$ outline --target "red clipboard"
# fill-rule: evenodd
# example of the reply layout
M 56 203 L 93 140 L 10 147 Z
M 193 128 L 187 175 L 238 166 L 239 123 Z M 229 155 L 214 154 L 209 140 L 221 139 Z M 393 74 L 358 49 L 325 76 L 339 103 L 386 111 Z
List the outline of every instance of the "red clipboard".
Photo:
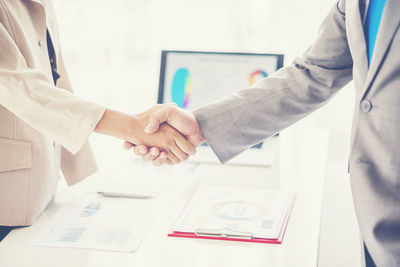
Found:
M 248 236 L 235 238 L 236 237 L 229 237 L 225 234 L 221 234 L 221 236 L 204 235 L 191 232 L 184 232 L 176 231 L 172 230 L 167 236 L 174 237 L 192 238 L 203 239 L 220 240 L 229 241 L 248 242 L 259 243 L 278 244 L 282 244 L 283 239 L 285 235 L 289 219 L 294 206 L 296 195 L 294 194 L 285 217 L 280 233 L 277 239 L 271 239 L 251 237 Z

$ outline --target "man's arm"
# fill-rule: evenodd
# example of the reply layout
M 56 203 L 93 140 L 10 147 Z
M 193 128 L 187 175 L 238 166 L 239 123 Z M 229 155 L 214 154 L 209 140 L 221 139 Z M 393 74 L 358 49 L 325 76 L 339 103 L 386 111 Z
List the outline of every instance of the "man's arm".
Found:
M 321 25 L 317 39 L 314 43 L 304 54 L 302 58 L 297 58 L 291 65 L 280 70 L 269 77 L 255 84 L 252 88 L 244 90 L 215 103 L 202 107 L 194 112 L 204 135 L 221 162 L 225 162 L 251 146 L 271 136 L 307 115 L 324 104 L 345 85 L 352 79 L 352 70 L 353 64 L 346 36 L 345 17 L 335 4 Z
M 352 79 L 353 62 L 349 48 L 346 33 L 344 7 L 346 3 L 342 0 L 332 8 L 320 27 L 316 41 L 304 54 L 302 58 L 296 58 L 293 64 L 278 71 L 271 76 L 257 83 L 253 86 L 221 100 L 195 110 L 194 114 L 202 132 L 221 162 L 225 162 L 255 144 L 271 136 L 307 115 L 324 104 L 345 85 Z M 170 116 L 169 121 L 175 119 Z

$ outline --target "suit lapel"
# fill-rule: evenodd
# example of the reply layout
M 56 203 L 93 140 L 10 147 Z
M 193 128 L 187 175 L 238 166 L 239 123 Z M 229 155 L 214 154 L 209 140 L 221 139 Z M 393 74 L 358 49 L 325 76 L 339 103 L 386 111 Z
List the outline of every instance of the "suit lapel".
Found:
M 353 56 L 353 60 L 356 68 L 355 70 L 359 72 L 358 75 L 364 79 L 367 75 L 368 69 L 368 63 L 366 41 L 363 28 L 363 17 L 365 12 L 366 0 L 357 0 L 355 1 L 348 2 L 349 6 L 347 7 L 346 14 L 347 28 L 349 29 L 348 40 L 351 51 Z
M 44 10 L 46 24 L 45 26 L 47 30 L 48 30 L 52 41 L 53 47 L 55 51 L 55 52 L 57 58 L 60 52 L 60 48 L 58 34 L 58 30 L 53 6 L 52 1 L 46 0 L 26 0 L 24 1 L 32 2 L 36 3 L 41 6 Z M 44 39 L 47 36 L 43 36 Z
M 393 38 L 399 26 L 400 20 L 400 0 L 385 0 L 387 1 L 385 6 L 383 12 L 378 32 L 377 37 L 366 80 L 366 94 L 369 89 L 372 82 L 378 72 Z

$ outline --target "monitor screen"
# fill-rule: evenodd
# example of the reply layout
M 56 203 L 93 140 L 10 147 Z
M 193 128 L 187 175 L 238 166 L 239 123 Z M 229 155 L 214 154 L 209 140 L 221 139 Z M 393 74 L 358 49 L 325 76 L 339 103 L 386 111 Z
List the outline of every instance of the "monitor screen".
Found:
M 179 107 L 192 110 L 231 94 L 239 90 L 247 88 L 259 80 L 266 77 L 281 67 L 283 62 L 283 55 L 273 54 L 220 53 L 209 52 L 162 51 L 159 93 L 158 102 L 163 103 L 175 102 Z
M 282 67 L 283 63 L 283 55 L 277 54 L 230 53 L 218 52 L 173 51 L 162 51 L 158 103 L 169 103 L 173 102 L 182 108 L 192 110 L 222 98 L 242 89 L 248 88 L 257 81 L 266 77 Z M 261 148 L 260 144 L 252 148 Z

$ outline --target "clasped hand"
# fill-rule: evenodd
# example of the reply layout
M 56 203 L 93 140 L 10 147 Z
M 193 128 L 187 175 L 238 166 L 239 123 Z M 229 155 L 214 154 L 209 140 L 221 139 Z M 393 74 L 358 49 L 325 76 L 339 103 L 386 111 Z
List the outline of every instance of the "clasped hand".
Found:
M 145 160 L 152 161 L 154 166 L 160 166 L 166 163 L 170 165 L 178 163 L 182 160 L 186 160 L 189 156 L 195 154 L 195 148 L 206 140 L 193 113 L 190 111 L 179 108 L 174 104 L 157 105 L 151 109 L 143 113 L 138 115 L 139 117 L 148 119 L 145 126 L 143 126 L 144 132 L 147 138 L 137 140 L 133 143 L 128 140 L 124 142 L 124 149 L 130 149 L 133 147 L 136 155 L 140 156 Z M 157 140 L 161 141 L 157 145 Z

